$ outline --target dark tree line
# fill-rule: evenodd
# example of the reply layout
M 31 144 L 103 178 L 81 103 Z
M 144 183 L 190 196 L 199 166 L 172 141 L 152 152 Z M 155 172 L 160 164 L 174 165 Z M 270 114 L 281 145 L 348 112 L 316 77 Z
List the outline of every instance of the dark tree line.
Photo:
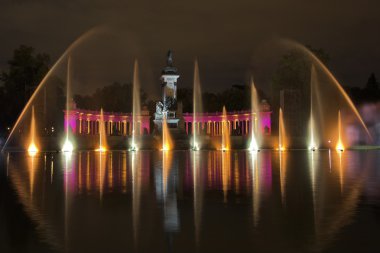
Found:
M 98 88 L 93 94 L 89 95 L 74 95 L 74 100 L 76 103 L 78 108 L 90 110 L 100 110 L 102 107 L 104 111 L 117 112 L 132 112 L 132 94 L 133 88 L 130 83 L 124 83 L 114 82 L 113 84 L 106 86 L 102 88 Z M 140 103 L 144 105 L 147 103 L 147 95 L 142 89 L 140 92 Z
M 251 107 L 251 87 L 248 85 L 233 85 L 233 86 L 225 90 L 218 93 L 206 92 L 202 93 L 203 112 L 221 112 L 223 107 L 226 106 L 227 111 L 232 111 L 249 110 Z M 178 101 L 181 101 L 183 104 L 183 112 L 193 112 L 193 90 L 186 88 L 179 88 L 177 91 Z M 268 99 L 262 90 L 258 89 L 258 95 L 260 99 Z
M 49 69 L 50 59 L 49 55 L 42 53 L 36 53 L 34 48 L 29 46 L 22 45 L 14 50 L 12 58 L 7 63 L 7 69 L 0 74 L 0 105 L 1 109 L 0 120 L 0 133 L 6 133 L 10 127 L 12 127 L 29 99 Z
M 374 73 L 371 73 L 371 74 L 366 84 L 363 88 L 357 87 L 345 87 L 349 95 L 355 104 L 359 105 L 364 103 L 373 102 L 380 102 L 380 84 L 376 77 Z

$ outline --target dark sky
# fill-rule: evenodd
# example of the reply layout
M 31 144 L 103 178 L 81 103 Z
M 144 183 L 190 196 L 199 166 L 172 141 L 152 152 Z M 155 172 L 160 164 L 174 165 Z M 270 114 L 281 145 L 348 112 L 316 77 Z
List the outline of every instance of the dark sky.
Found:
M 380 17 L 380 1 L 347 0 L 343 1 L 274 0 L 218 1 L 197 0 L 191 1 L 173 0 L 169 1 L 153 0 L 120 1 L 114 0 L 55 0 L 0 0 L 0 46 L 0 69 L 4 68 L 14 49 L 21 44 L 31 45 L 41 52 L 51 54 L 53 63 L 76 38 L 88 30 L 101 24 L 106 27 L 103 31 L 80 44 L 74 57 L 74 74 L 78 91 L 88 91 L 90 87 L 97 87 L 115 81 L 125 81 L 131 79 L 133 57 L 139 58 L 142 78 L 142 86 L 154 95 L 159 94 L 159 74 L 165 62 L 166 51 L 170 48 L 174 50 L 174 62 L 182 75 L 179 83 L 180 87 L 189 87 L 192 81 L 193 63 L 196 56 L 199 60 L 201 78 L 203 89 L 215 91 L 228 87 L 232 84 L 246 82 L 251 71 L 255 75 L 258 86 L 264 89 L 269 86 L 270 68 L 274 66 L 273 56 L 274 48 L 271 44 L 280 38 L 288 38 L 318 48 L 323 48 L 331 57 L 329 67 L 343 85 L 358 86 L 365 83 L 370 73 L 374 72 L 380 75 L 380 36 L 378 32 Z

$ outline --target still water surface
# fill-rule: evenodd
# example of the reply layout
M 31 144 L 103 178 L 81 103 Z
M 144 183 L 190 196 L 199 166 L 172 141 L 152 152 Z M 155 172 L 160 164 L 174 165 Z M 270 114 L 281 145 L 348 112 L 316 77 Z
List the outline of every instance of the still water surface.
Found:
M 216 151 L 130 152 L 111 152 L 107 153 L 85 152 L 74 153 L 70 156 L 52 153 L 42 153 L 32 157 L 24 153 L 3 154 L 1 171 L 0 226 L 0 252 L 341 252 L 380 252 L 380 151 L 348 151 L 341 153 L 326 150 L 317 152 L 301 151 L 276 152 L 267 150 L 256 154 L 244 151 L 220 152 Z

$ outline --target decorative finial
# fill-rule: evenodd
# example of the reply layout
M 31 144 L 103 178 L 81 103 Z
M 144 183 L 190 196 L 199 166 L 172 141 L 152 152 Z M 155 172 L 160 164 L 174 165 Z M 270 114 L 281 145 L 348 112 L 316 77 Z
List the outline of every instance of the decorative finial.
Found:
M 173 64 L 173 57 L 172 52 L 170 49 L 167 54 L 167 66 L 170 66 L 170 68 Z

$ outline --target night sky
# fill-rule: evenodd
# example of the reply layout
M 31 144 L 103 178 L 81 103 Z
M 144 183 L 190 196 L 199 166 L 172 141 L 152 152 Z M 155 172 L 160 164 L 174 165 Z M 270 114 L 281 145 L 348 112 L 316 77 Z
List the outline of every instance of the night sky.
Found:
M 76 52 L 74 72 L 78 92 L 87 92 L 94 88 L 116 81 L 127 81 L 131 79 L 133 58 L 139 58 L 142 75 L 142 86 L 154 95 L 159 94 L 159 78 L 160 72 L 165 63 L 165 54 L 170 47 L 174 52 L 174 62 L 182 75 L 179 83 L 179 87 L 191 87 L 194 57 L 199 59 L 201 79 L 204 90 L 216 91 L 229 87 L 233 84 L 241 84 L 247 81 L 250 73 L 254 74 L 259 87 L 265 90 L 270 86 L 270 70 L 275 64 L 276 41 L 282 38 L 287 38 L 318 48 L 323 48 L 330 56 L 329 67 L 343 85 L 356 86 L 364 85 L 370 73 L 374 72 L 380 75 L 380 37 L 378 33 L 380 2 L 375 0 L 371 1 L 307 1 L 303 0 L 227 1 L 222 0 L 214 1 L 158 1 L 78 0 L 74 1 L 60 0 L 1 0 L 0 17 L 1 46 L 0 51 L 0 69 L 4 69 L 14 49 L 21 44 L 33 46 L 40 52 L 45 52 L 51 55 L 53 63 L 77 37 L 93 27 L 102 26 L 104 31 L 82 43 Z

